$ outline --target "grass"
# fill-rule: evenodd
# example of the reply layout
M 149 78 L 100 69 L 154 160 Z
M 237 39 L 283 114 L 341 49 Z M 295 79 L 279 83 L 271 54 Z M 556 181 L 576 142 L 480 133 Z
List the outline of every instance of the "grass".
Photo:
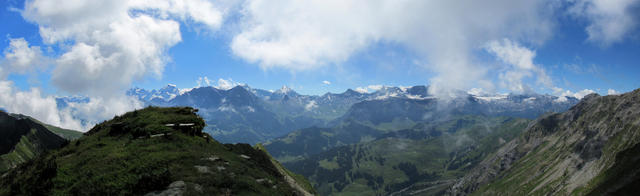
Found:
M 28 117 L 32 120 L 37 123 L 42 125 L 49 130 L 54 133 L 68 140 L 74 140 L 79 138 L 82 137 L 83 133 L 75 130 L 67 129 L 62 128 L 44 123 L 34 118 L 30 117 Z
M 500 146 L 500 139 L 508 141 L 516 136 L 525 128 L 529 121 L 525 119 L 503 118 L 504 117 L 492 118 L 477 116 L 457 116 L 447 121 L 415 125 L 411 132 L 407 132 L 407 137 L 395 136 L 383 137 L 372 141 L 338 147 L 302 160 L 291 161 L 283 163 L 292 170 L 307 176 L 322 195 L 368 195 L 387 194 L 409 186 L 414 183 L 453 179 L 461 176 L 481 160 Z M 442 134 L 429 136 L 432 130 Z M 413 138 L 414 135 L 426 136 L 426 138 Z
M 162 108 L 151 107 L 141 110 L 133 111 L 97 125 L 85 136 L 72 142 L 64 148 L 51 152 L 10 172 L 0 180 L 0 195 L 13 195 L 17 194 L 36 195 L 138 195 L 164 190 L 166 186 L 175 181 L 183 181 L 187 183 L 186 195 L 291 195 L 295 192 L 284 180 L 283 176 L 267 154 L 246 144 L 221 144 L 214 140 L 207 140 L 204 133 L 197 131 L 184 132 L 163 126 L 168 123 L 194 123 L 196 128 L 200 130 L 204 127 L 204 121 L 194 113 L 192 108 Z M 166 132 L 172 135 L 150 138 L 146 136 Z M 247 160 L 240 155 L 250 156 Z M 198 167 L 209 171 L 199 171 Z

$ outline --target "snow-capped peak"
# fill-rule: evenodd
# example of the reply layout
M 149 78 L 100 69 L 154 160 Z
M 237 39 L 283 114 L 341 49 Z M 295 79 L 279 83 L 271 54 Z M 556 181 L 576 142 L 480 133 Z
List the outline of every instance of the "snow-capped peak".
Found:
M 293 90 L 285 85 L 283 85 L 279 90 L 275 91 L 275 93 L 286 94 L 292 91 L 293 91 Z

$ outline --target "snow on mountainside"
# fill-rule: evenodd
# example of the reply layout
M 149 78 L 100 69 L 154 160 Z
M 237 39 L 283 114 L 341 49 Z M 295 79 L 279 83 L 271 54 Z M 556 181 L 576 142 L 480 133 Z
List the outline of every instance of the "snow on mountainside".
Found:
M 276 90 L 266 90 L 253 88 L 243 83 L 232 88 L 226 88 L 210 86 L 187 89 L 182 89 L 170 84 L 160 89 L 151 89 L 133 88 L 127 91 L 126 95 L 135 97 L 146 105 L 163 106 L 189 106 L 201 109 L 201 114 L 210 126 L 205 129 L 224 142 L 241 142 L 252 143 L 265 141 L 285 134 L 297 129 L 313 126 L 330 126 L 332 121 L 339 119 L 348 114 L 354 105 L 362 102 L 377 101 L 372 104 L 362 104 L 358 106 L 377 107 L 375 103 L 397 102 L 398 100 L 433 101 L 439 100 L 436 96 L 429 94 L 429 86 L 422 85 L 410 87 L 403 87 L 381 86 L 374 92 L 369 92 L 349 89 L 341 93 L 326 93 L 322 95 L 303 95 L 286 86 Z M 579 101 L 573 97 L 565 97 L 559 98 L 551 95 L 529 94 L 525 95 L 507 94 L 472 94 L 460 90 L 457 98 L 448 101 L 462 112 L 466 112 L 532 118 L 548 112 L 562 112 Z M 75 102 L 88 102 L 89 98 L 77 97 L 61 97 L 56 99 L 58 107 L 62 109 Z
M 156 90 L 154 89 L 149 91 L 141 88 L 133 88 L 126 92 L 127 95 L 136 97 L 143 101 L 150 101 L 156 99 L 161 99 L 165 101 L 171 100 L 172 99 L 181 94 L 181 91 L 175 86 L 177 85 L 169 84 L 168 85 L 160 89 Z

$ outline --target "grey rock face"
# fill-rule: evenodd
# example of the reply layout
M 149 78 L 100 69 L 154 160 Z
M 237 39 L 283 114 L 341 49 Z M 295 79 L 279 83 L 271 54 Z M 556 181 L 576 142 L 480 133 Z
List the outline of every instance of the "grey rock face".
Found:
M 543 116 L 531 124 L 520 137 L 510 142 L 498 150 L 498 152 L 482 161 L 479 165 L 453 185 L 448 192 L 451 195 L 466 195 L 480 190 L 479 194 L 502 195 L 519 195 L 544 194 L 563 195 L 576 194 L 580 195 L 587 194 L 595 187 L 607 182 L 597 179 L 607 179 L 610 174 L 604 173 L 615 164 L 621 164 L 615 162 L 617 156 L 640 143 L 640 89 L 626 94 L 609 96 L 588 95 L 579 103 L 566 112 Z M 632 166 L 631 170 L 638 169 L 638 166 Z

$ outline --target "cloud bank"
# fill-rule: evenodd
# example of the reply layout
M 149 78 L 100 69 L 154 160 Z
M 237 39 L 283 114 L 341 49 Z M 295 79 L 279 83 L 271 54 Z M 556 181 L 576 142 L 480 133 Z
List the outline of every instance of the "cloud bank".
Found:
M 505 38 L 533 43 L 539 43 L 547 39 L 551 31 L 550 13 L 545 10 L 551 5 L 545 1 L 511 1 L 507 0 L 473 1 L 363 1 L 356 0 L 350 1 L 291 1 L 287 0 L 271 1 L 256 0 L 245 2 L 242 8 L 241 31 L 233 37 L 231 44 L 233 53 L 264 68 L 283 68 L 293 70 L 308 70 L 332 64 L 340 64 L 356 52 L 381 42 L 398 43 L 421 54 L 426 62 L 425 66 L 438 75 L 430 81 L 437 88 L 464 88 L 473 81 L 482 79 L 487 71 L 485 67 L 478 66 L 472 53 L 488 41 Z

